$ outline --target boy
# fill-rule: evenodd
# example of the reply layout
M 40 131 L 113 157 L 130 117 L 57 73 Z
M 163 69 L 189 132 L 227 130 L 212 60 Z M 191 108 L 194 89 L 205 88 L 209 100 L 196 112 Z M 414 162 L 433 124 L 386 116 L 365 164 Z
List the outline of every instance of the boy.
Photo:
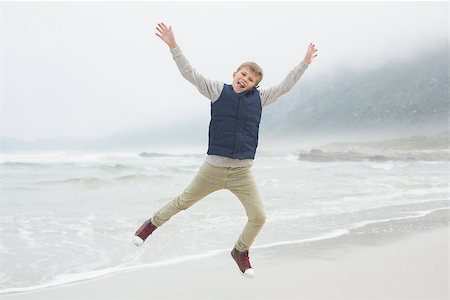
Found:
M 199 91 L 203 95 L 211 100 L 211 119 L 209 127 L 209 137 L 207 158 L 191 183 L 181 194 L 158 211 L 137 230 L 133 239 L 136 246 L 140 246 L 153 231 L 162 225 L 178 212 L 186 209 L 209 194 L 220 189 L 229 189 L 242 203 L 248 217 L 248 221 L 242 232 L 231 253 L 242 274 L 247 277 L 253 277 L 254 273 L 249 260 L 248 251 L 265 221 L 265 213 L 259 191 L 251 171 L 258 142 L 259 125 L 261 117 L 262 107 L 273 103 L 280 96 L 289 91 L 300 78 L 309 65 L 317 55 L 315 45 L 311 43 L 308 47 L 304 60 L 292 70 L 281 84 L 266 90 L 256 90 L 263 77 L 263 71 L 258 65 L 252 62 L 243 63 L 233 74 L 233 80 L 231 85 L 205 78 L 192 67 L 177 44 L 171 27 L 167 27 L 164 23 L 158 23 L 156 35 L 168 45 L 179 70 L 184 78 L 191 82 Z

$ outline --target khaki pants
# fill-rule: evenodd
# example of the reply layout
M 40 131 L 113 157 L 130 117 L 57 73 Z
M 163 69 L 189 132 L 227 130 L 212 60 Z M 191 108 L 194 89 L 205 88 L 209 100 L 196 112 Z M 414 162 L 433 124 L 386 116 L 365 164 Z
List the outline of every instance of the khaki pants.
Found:
M 249 249 L 263 225 L 265 221 L 265 214 L 263 205 L 259 191 L 252 173 L 249 167 L 230 168 L 228 167 L 217 167 L 212 165 L 205 161 L 191 183 L 180 195 L 156 212 L 151 220 L 154 225 L 158 227 L 165 223 L 174 215 L 179 212 L 188 208 L 209 194 L 221 189 L 229 189 L 241 201 L 245 209 L 248 219 L 248 221 L 235 245 L 236 250 L 243 252 Z

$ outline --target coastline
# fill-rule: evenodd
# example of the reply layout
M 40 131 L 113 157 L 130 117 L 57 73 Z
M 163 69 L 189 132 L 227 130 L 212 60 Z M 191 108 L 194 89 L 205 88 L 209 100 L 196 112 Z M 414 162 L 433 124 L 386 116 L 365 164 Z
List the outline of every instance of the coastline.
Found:
M 383 232 L 358 234 L 358 231 L 337 238 L 311 243 L 282 245 L 252 250 L 251 255 L 252 263 L 257 275 L 252 280 L 242 277 L 229 254 L 222 252 L 208 257 L 198 258 L 168 265 L 150 267 L 132 271 L 116 273 L 96 279 L 56 287 L 21 293 L 0 295 L 0 299 L 178 299 L 368 299 L 412 299 L 435 300 L 448 299 L 449 262 L 448 257 L 449 228 L 448 223 L 438 227 L 409 230 L 401 232 Z

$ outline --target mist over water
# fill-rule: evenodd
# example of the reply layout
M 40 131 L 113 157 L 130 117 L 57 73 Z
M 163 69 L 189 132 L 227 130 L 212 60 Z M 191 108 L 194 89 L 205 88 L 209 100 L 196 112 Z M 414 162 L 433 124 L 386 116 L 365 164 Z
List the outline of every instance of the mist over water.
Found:
M 381 86 L 369 76 L 371 72 L 390 65 L 394 70 L 385 70 L 376 77 L 396 86 L 400 81 L 391 74 L 396 69 L 403 70 L 410 64 L 413 70 L 403 72 L 402 78 L 419 73 L 414 61 L 418 61 L 420 69 L 431 67 L 436 58 L 436 51 L 444 48 L 448 54 L 448 4 L 444 2 L 242 2 L 236 10 L 236 2 L 61 2 L 49 4 L 37 2 L 4 2 L 0 4 L 3 25 L 0 45 L 1 77 L 0 86 L 2 93 L 1 101 L 0 136 L 24 140 L 63 138 L 104 138 L 121 132 L 144 128 L 158 141 L 165 137 L 161 132 L 174 127 L 178 137 L 185 136 L 184 128 L 198 122 L 197 130 L 207 127 L 209 110 L 208 102 L 180 75 L 166 46 L 154 34 L 154 26 L 162 20 L 173 27 L 179 44 L 194 67 L 208 78 L 229 82 L 236 67 L 246 60 L 256 61 L 263 67 L 265 75 L 260 89 L 269 88 L 280 83 L 290 71 L 303 59 L 308 43 L 315 42 L 319 50 L 318 55 L 297 86 L 308 83 L 319 99 L 332 99 L 337 93 L 357 97 L 361 104 L 366 101 L 351 89 L 355 87 Z M 423 80 L 405 80 L 413 86 L 420 86 L 433 78 L 432 74 Z M 227 33 L 242 33 L 244 28 L 250 34 L 232 34 L 229 41 Z M 421 97 L 428 105 L 434 100 L 430 97 Z M 397 103 L 397 98 L 386 97 L 389 103 Z M 333 109 L 331 119 L 342 113 Z M 446 69 L 447 63 L 443 62 L 438 65 Z M 202 130 L 200 140 L 207 134 Z M 357 122 L 351 129 L 360 127 Z M 366 89 L 366 96 L 373 90 Z M 191 18 L 200 14 L 203 18 Z M 330 125 L 326 133 L 335 127 Z M 385 97 L 390 95 L 383 89 Z

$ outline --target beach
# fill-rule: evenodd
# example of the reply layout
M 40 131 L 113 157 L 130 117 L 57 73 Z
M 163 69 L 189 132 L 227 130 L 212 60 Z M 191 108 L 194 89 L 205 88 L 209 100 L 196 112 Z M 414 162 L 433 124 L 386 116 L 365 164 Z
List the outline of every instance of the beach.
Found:
M 131 242 L 133 234 L 143 221 L 187 186 L 204 160 L 203 156 L 189 155 L 142 157 L 134 153 L 44 153 L 3 155 L 0 160 L 1 193 L 0 232 L 0 299 L 425 299 L 446 299 L 448 275 L 448 231 L 450 204 L 448 196 L 448 163 L 444 161 L 340 161 L 322 162 L 300 161 L 293 155 L 260 157 L 254 171 L 264 198 L 267 220 L 249 253 L 257 276 L 252 279 L 243 278 L 229 253 L 247 220 L 242 205 L 231 192 L 224 190 L 211 194 L 188 210 L 179 213 L 153 234 L 143 247 L 136 248 Z
M 162 266 L 114 274 L 97 279 L 64 286 L 14 294 L 0 296 L 1 300 L 40 299 L 217 299 L 374 299 L 404 299 L 443 300 L 449 298 L 448 281 L 449 260 L 448 255 L 449 227 L 443 227 L 412 232 L 373 234 L 359 236 L 355 233 L 319 243 L 282 245 L 254 250 L 251 257 L 256 276 L 250 279 L 240 275 L 228 252 L 223 252 L 215 255 Z

